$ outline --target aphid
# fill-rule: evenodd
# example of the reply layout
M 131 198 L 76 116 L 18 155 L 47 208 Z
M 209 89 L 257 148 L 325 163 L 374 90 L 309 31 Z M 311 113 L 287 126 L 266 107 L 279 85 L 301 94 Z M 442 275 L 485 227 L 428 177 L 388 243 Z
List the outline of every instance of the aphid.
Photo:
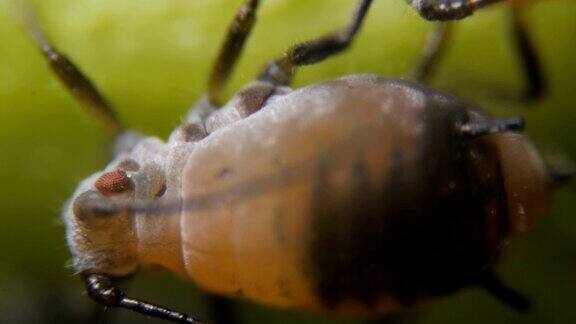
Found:
M 427 81 L 432 75 L 447 47 L 456 26 L 449 21 L 462 19 L 471 15 L 478 9 L 495 3 L 505 2 L 505 0 L 408 0 L 409 4 L 425 19 L 438 22 L 430 33 L 423 53 L 419 63 L 412 72 L 412 78 L 420 82 Z M 520 61 L 522 70 L 527 84 L 521 96 L 525 100 L 532 100 L 540 98 L 546 91 L 547 85 L 542 66 L 537 51 L 530 38 L 524 13 L 527 4 L 534 1 L 518 0 L 508 0 L 511 38 Z
M 494 119 L 467 103 L 420 85 L 369 75 L 352 75 L 295 90 L 288 88 L 297 67 L 317 63 L 348 48 L 360 28 L 372 1 L 360 1 L 349 25 L 326 36 L 291 47 L 220 109 L 220 94 L 253 27 L 259 0 L 247 0 L 236 16 L 214 67 L 206 96 L 192 109 L 183 125 L 174 131 L 167 142 L 126 131 L 92 83 L 61 53 L 49 43 L 37 28 L 32 28 L 36 41 L 58 76 L 79 100 L 118 133 L 115 158 L 106 168 L 82 182 L 63 211 L 75 269 L 83 276 L 89 296 L 103 306 L 124 308 L 148 315 L 177 322 L 198 323 L 195 318 L 126 296 L 114 284 L 114 279 L 133 275 L 139 270 L 157 265 L 193 281 L 209 291 L 228 296 L 241 296 L 276 307 L 332 311 L 338 313 L 385 313 L 471 285 L 480 286 L 515 308 L 524 309 L 528 304 L 524 298 L 500 282 L 492 269 L 504 243 L 513 235 L 524 231 L 546 207 L 555 179 L 528 140 L 517 132 L 525 125 L 522 118 Z

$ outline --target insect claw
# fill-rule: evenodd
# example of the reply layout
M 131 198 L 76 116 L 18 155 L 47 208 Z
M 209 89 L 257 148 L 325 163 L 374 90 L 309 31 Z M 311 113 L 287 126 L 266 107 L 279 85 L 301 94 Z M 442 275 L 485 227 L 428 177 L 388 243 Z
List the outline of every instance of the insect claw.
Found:
M 463 135 L 472 138 L 480 137 L 485 135 L 499 133 L 513 131 L 520 131 L 524 129 L 525 125 L 525 119 L 522 117 L 514 117 L 510 118 L 476 122 L 472 122 L 460 125 L 459 124 L 458 131 Z

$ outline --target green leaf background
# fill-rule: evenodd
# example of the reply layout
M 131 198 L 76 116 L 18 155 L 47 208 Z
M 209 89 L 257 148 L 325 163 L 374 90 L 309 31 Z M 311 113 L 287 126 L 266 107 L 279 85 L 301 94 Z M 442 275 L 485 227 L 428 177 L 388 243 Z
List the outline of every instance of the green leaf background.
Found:
M 78 105 L 55 78 L 9 8 L 11 0 L 1 0 L 0 9 L 0 323 L 80 322 L 91 308 L 77 277 L 65 265 L 69 257 L 59 211 L 79 181 L 106 163 L 109 137 Z M 71 57 L 96 83 L 128 125 L 140 131 L 165 137 L 202 93 L 210 66 L 230 20 L 241 0 L 44 0 L 34 2 L 41 23 L 55 44 Z M 525 105 L 511 99 L 523 86 L 523 78 L 510 39 L 507 5 L 496 5 L 460 22 L 447 54 L 431 83 L 435 87 L 458 95 L 499 115 L 525 114 L 528 121 L 528 133 L 548 156 L 576 159 L 576 2 L 569 0 L 542 0 L 527 8 L 531 35 L 541 56 L 550 83 L 548 95 L 538 103 Z M 505 279 L 531 297 L 536 308 L 529 314 L 517 314 L 480 291 L 471 289 L 417 307 L 394 319 L 406 323 L 570 323 L 576 322 L 576 192 L 573 185 L 558 193 L 552 210 L 539 220 L 533 230 L 510 245 L 498 269 Z M 298 87 L 351 73 L 374 73 L 401 79 L 414 66 L 431 26 L 401 0 L 377 0 L 353 49 L 324 63 L 301 69 L 294 84 Z M 250 80 L 265 63 L 296 42 L 320 35 L 344 24 L 354 4 L 353 0 L 264 0 L 258 24 L 228 90 L 229 95 Z M 140 275 L 131 286 L 132 294 L 208 318 L 205 298 L 191 283 L 161 273 Z M 243 301 L 233 304 L 240 317 L 250 323 L 356 322 L 356 319 L 338 319 L 303 313 L 272 310 Z M 123 312 L 108 312 L 118 323 L 155 321 Z

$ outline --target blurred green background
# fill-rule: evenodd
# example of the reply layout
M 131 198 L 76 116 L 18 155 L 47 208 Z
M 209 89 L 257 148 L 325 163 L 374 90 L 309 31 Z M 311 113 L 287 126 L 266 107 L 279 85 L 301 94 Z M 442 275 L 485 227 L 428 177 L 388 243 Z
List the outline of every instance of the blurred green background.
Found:
M 78 279 L 66 265 L 69 256 L 59 215 L 61 207 L 81 179 L 105 165 L 110 137 L 84 113 L 54 77 L 8 7 L 11 0 L 1 0 L 0 5 L 0 229 L 0 323 L 75 323 L 87 318 L 91 306 Z M 144 133 L 165 136 L 178 125 L 188 108 L 202 93 L 209 68 L 229 22 L 241 0 L 43 0 L 35 2 L 40 21 L 52 40 L 88 74 L 112 103 L 126 124 Z M 551 0 L 535 2 L 528 10 L 531 34 L 540 54 L 550 82 L 550 91 L 542 101 L 527 106 L 511 99 L 523 86 L 520 67 L 510 42 L 507 6 L 489 8 L 460 23 L 447 54 L 432 82 L 433 86 L 458 95 L 499 115 L 525 114 L 528 121 L 528 133 L 547 155 L 576 158 L 576 2 L 569 0 Z M 535 307 L 529 314 L 517 314 L 478 290 L 472 289 L 415 308 L 396 320 L 411 323 L 576 323 L 576 192 L 573 185 L 559 192 L 552 210 L 526 235 L 510 245 L 498 269 L 506 280 L 529 295 Z M 361 34 L 351 51 L 318 65 L 301 69 L 294 86 L 300 86 L 347 74 L 366 72 L 401 78 L 414 66 L 431 25 L 423 20 L 401 0 L 377 0 Z M 259 21 L 229 89 L 230 94 L 254 77 L 263 64 L 297 41 L 322 34 L 345 23 L 354 4 L 353 0 L 264 0 Z M 139 275 L 130 287 L 131 294 L 208 318 L 207 299 L 191 284 L 161 273 Z M 239 317 L 249 323 L 276 323 L 352 322 L 356 319 L 339 320 L 296 312 L 277 311 L 238 301 L 233 305 Z M 108 320 L 118 323 L 137 322 L 160 323 L 124 312 L 116 314 L 110 310 Z

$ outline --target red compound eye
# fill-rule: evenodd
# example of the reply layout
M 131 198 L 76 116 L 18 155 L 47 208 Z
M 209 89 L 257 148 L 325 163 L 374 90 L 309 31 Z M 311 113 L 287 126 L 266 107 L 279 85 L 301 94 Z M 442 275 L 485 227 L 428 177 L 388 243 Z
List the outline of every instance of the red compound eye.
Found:
M 116 170 L 104 174 L 95 182 L 95 186 L 98 191 L 105 195 L 115 194 L 124 192 L 131 189 L 131 181 L 130 179 L 124 170 Z

